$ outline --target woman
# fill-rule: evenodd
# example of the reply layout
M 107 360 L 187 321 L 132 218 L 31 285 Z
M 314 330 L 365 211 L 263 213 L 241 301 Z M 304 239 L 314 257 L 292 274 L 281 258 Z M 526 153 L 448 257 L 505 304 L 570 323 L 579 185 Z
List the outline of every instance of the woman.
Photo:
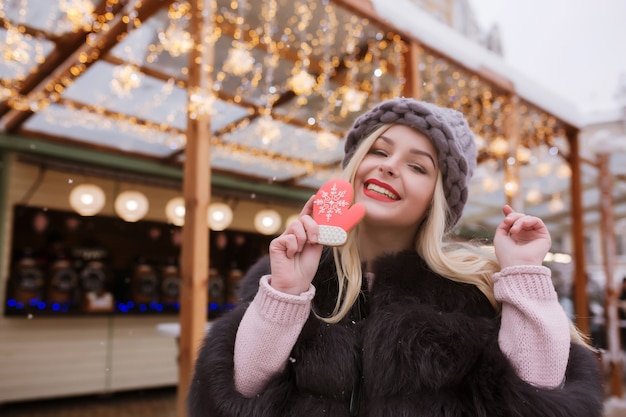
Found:
M 503 206 L 504 217 L 494 236 L 495 256 L 469 244 L 446 242 L 446 237 L 462 214 L 477 153 L 471 132 L 460 112 L 405 98 L 385 101 L 357 119 L 345 142 L 344 174 L 354 187 L 354 201 L 365 206 L 365 217 L 350 233 L 344 246 L 332 249 L 318 244 L 318 224 L 312 219 L 312 199 L 305 205 L 299 218 L 270 244 L 269 257 L 258 262 L 248 273 L 242 287 L 243 304 L 213 324 L 199 355 L 189 393 L 189 408 L 191 417 L 208 416 L 533 416 L 593 417 L 602 415 L 602 397 L 598 366 L 593 352 L 585 346 L 558 303 L 548 269 L 540 265 L 552 242 L 543 221 Z

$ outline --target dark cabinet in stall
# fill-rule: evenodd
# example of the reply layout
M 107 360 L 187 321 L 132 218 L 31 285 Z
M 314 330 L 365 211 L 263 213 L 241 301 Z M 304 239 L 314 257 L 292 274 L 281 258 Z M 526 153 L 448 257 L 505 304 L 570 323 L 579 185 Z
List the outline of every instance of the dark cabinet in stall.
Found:
M 106 216 L 81 217 L 74 212 L 19 205 L 14 208 L 14 215 L 10 271 L 7 279 L 4 316 L 24 316 L 32 314 L 56 316 L 102 314 L 177 314 L 179 309 L 180 277 L 179 265 L 181 228 L 167 223 L 150 221 L 128 222 L 116 217 Z M 208 317 L 214 318 L 233 308 L 238 302 L 236 295 L 241 277 L 247 268 L 267 251 L 271 237 L 246 232 L 226 230 L 211 233 L 209 271 L 210 275 Z

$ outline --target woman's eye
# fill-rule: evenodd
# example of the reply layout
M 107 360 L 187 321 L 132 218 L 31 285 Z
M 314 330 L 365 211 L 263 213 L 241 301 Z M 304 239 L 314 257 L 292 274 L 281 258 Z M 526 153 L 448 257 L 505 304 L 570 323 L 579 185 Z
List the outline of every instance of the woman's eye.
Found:
M 415 164 L 411 164 L 410 167 L 415 171 L 424 174 L 426 173 L 426 170 L 420 165 Z
M 387 155 L 385 151 L 377 149 L 375 149 L 371 151 L 372 154 L 381 156 L 385 156 Z

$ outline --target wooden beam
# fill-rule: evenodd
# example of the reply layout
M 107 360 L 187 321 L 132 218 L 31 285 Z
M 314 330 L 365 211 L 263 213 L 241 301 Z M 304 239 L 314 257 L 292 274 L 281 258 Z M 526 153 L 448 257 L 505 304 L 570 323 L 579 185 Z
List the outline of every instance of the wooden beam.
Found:
M 84 42 L 79 47 L 57 64 L 52 72 L 30 89 L 30 94 L 38 94 L 49 95 L 54 91 L 57 84 L 65 85 L 66 81 L 61 82 L 61 80 L 72 80 L 77 77 L 71 71 L 74 66 L 81 65 L 87 68 L 97 62 L 97 58 L 84 63 L 80 60 L 82 55 L 91 56 L 95 53 L 98 57 L 104 55 L 118 43 L 122 35 L 128 31 L 128 26 L 122 18 L 132 11 L 132 4 L 129 4 L 116 14 L 114 18 L 108 24 L 108 30 L 102 30 L 92 34 L 93 38 L 88 42 Z M 0 129 L 9 132 L 13 132 L 33 114 L 33 110 L 22 110 L 12 109 L 0 117 Z M 142 0 L 136 16 L 142 21 L 146 20 L 161 8 L 167 6 L 172 0 L 163 1 L 159 0 Z
M 570 190 L 571 208 L 570 206 L 572 240 L 574 269 L 574 287 L 573 291 L 574 297 L 575 322 L 579 330 L 584 334 L 590 336 L 590 330 L 589 303 L 587 292 L 587 287 L 588 281 L 586 269 L 583 214 L 582 193 L 582 176 L 580 158 L 578 131 L 574 129 L 567 129 L 566 133 L 570 146 L 570 153 L 568 160 L 571 169 Z
M 422 57 L 421 48 L 418 42 L 413 40 L 409 40 L 407 51 L 405 54 L 405 75 L 404 96 L 420 99 L 423 91 L 422 86 L 423 81 L 419 67 L 421 63 Z
M 478 75 L 482 78 L 487 80 L 496 87 L 503 91 L 511 94 L 515 93 L 515 87 L 512 81 L 490 69 L 490 68 L 483 66 L 479 67 Z
M 335 0 L 334 2 L 358 14 L 366 17 L 371 18 L 382 23 L 382 20 L 376 13 L 372 3 L 370 0 Z M 386 21 L 385 24 L 389 24 Z
M 186 210 L 185 221 L 182 232 L 181 263 L 182 282 L 179 319 L 181 331 L 179 341 L 179 382 L 177 396 L 177 417 L 187 417 L 187 397 L 197 355 L 204 337 L 207 317 L 209 274 L 209 231 L 207 223 L 207 213 L 210 196 L 211 148 L 210 117 L 208 113 L 195 113 L 188 110 L 187 127 L 187 143 L 184 168 L 183 189 Z M 189 71 L 188 104 L 195 89 L 203 91 L 211 91 L 214 60 L 214 41 L 210 41 L 216 9 L 214 0 L 195 0 L 190 2 L 191 12 L 190 32 L 195 46 L 189 54 Z
M 501 76 L 486 68 L 481 68 L 478 72 L 468 67 L 449 55 L 426 44 L 423 39 L 418 39 L 402 31 L 392 22 L 382 18 L 376 11 L 371 0 L 332 0 L 336 5 L 368 19 L 387 30 L 401 35 L 405 42 L 410 43 L 412 40 L 418 42 L 423 48 L 444 58 L 455 65 L 481 77 L 485 82 L 490 83 L 497 88 L 501 88 L 507 86 L 512 86 L 512 83 Z M 510 92 L 514 92 L 514 89 L 504 91 Z
M 519 114 L 519 98 L 516 94 L 512 93 L 509 98 L 509 102 L 505 104 L 503 111 L 504 115 L 504 131 L 508 144 L 508 158 L 504 161 L 505 176 L 505 193 L 508 204 L 517 211 L 521 212 L 525 211 L 523 204 L 524 202 L 521 196 L 520 163 L 509 164 L 507 160 L 511 158 L 516 159 L 515 155 L 520 143 L 520 134 L 521 128 Z M 506 190 L 507 183 L 511 186 L 517 185 L 517 189 Z
M 25 33 L 35 38 L 45 39 L 55 44 L 54 50 L 48 54 L 42 64 L 38 66 L 36 70 L 28 75 L 24 80 L 17 82 L 19 94 L 26 95 L 34 88 L 52 73 L 53 70 L 70 56 L 77 49 L 85 42 L 87 33 L 80 31 L 65 34 L 59 36 L 49 32 L 33 28 L 27 25 L 13 23 L 6 19 L 0 18 L 0 27 L 7 27 L 9 24 L 22 27 Z M 0 102 L 0 118 L 9 111 L 10 108 L 7 101 Z M 105 2 L 103 1 L 95 8 L 94 13 L 99 15 L 105 12 Z M 121 5 L 117 4 L 112 6 L 114 13 L 121 8 Z
M 620 339 L 620 320 L 618 314 L 618 300 L 622 287 L 621 280 L 616 279 L 615 273 L 616 257 L 616 247 L 612 189 L 613 183 L 610 168 L 610 154 L 602 153 L 597 156 L 599 169 L 598 185 L 600 190 L 601 232 L 601 245 L 604 271 L 606 280 L 605 299 L 606 332 L 607 336 L 608 352 L 609 381 L 610 393 L 613 397 L 621 398 L 623 394 L 623 363 Z

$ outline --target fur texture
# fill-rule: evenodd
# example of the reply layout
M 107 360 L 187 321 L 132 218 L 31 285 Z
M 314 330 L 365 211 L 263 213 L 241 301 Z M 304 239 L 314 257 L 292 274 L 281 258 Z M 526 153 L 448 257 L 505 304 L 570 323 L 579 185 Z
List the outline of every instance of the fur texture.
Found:
M 263 392 L 252 398 L 244 398 L 233 387 L 233 348 L 238 325 L 257 289 L 260 276 L 270 271 L 267 258 L 254 265 L 246 276 L 242 289 L 243 303 L 234 311 L 216 321 L 206 338 L 198 359 L 189 394 L 190 417 L 236 417 L 319 416 L 348 417 L 351 393 L 362 377 L 359 416 L 383 417 L 410 416 L 441 417 L 600 417 L 602 413 L 602 394 L 598 364 L 594 355 L 584 347 L 572 345 L 565 383 L 561 389 L 543 389 L 529 385 L 518 377 L 498 346 L 497 339 L 499 320 L 486 298 L 472 285 L 456 283 L 434 274 L 414 252 L 406 252 L 382 258 L 374 265 L 375 279 L 371 292 L 366 291 L 359 301 L 364 318 L 360 321 L 353 315 L 334 325 L 326 324 L 311 314 L 293 350 L 287 369 L 272 380 Z M 332 311 L 337 294 L 335 270 L 331 252 L 326 250 L 314 281 L 316 292 L 313 309 L 321 316 Z

